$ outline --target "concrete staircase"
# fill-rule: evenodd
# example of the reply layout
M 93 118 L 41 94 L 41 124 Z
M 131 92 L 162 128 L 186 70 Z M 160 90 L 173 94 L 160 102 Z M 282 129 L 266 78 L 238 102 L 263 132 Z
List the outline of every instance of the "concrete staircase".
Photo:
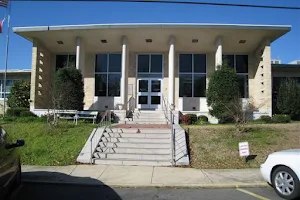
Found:
M 102 164 L 125 165 L 134 165 L 157 166 L 172 166 L 171 158 L 172 160 L 171 151 L 171 134 L 170 129 L 156 128 L 113 128 L 106 131 L 102 136 L 94 154 L 95 164 Z M 144 119 L 147 120 L 146 116 Z
M 167 120 L 166 119 L 164 111 L 160 110 L 135 110 L 132 114 L 132 118 L 128 117 L 123 121 L 118 122 L 120 123 L 125 124 L 168 124 Z

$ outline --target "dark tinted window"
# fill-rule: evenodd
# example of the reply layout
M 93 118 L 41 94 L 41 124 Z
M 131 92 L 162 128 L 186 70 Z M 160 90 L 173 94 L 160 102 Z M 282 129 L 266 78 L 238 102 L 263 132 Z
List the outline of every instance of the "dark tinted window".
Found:
M 99 54 L 97 55 L 96 56 L 96 64 L 95 71 L 98 72 L 107 72 L 107 68 L 108 56 L 107 54 Z
M 206 73 L 206 55 L 204 54 L 194 54 L 194 72 L 197 73 Z
M 192 54 L 180 54 L 179 57 L 179 72 L 183 72 L 190 73 L 192 72 Z
M 246 55 L 236 55 L 236 72 L 239 73 L 248 73 L 248 56 Z
M 149 55 L 138 55 L 138 72 L 149 72 Z
M 121 72 L 121 54 L 110 54 L 109 57 L 109 72 Z

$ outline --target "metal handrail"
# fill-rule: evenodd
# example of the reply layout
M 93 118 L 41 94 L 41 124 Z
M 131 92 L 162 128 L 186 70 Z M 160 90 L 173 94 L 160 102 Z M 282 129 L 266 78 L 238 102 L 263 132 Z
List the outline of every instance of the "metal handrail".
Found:
M 125 105 L 126 107 L 126 111 L 125 116 L 126 114 L 125 119 L 127 116 L 129 111 L 130 112 L 134 112 L 134 106 L 135 105 L 131 104 L 131 102 L 133 98 L 133 96 L 131 96 L 128 101 L 127 101 Z
M 167 120 L 170 124 L 171 134 L 171 142 L 172 158 L 172 165 L 175 165 L 175 136 L 174 121 L 174 117 L 175 117 L 173 112 L 172 111 L 171 106 L 166 98 L 162 95 L 163 101 L 163 109 L 165 116 Z M 169 118 L 168 116 L 168 112 L 170 116 Z
M 101 121 L 100 119 L 99 125 L 94 131 L 90 139 L 90 162 L 92 165 L 93 161 L 93 155 L 96 149 L 98 143 L 99 143 L 103 133 L 106 132 L 106 128 L 109 127 L 111 130 L 111 112 L 110 110 L 106 110 L 103 116 L 101 116 Z M 102 133 L 94 140 L 92 139 L 94 139 L 97 132 L 101 127 L 104 127 L 104 129 Z

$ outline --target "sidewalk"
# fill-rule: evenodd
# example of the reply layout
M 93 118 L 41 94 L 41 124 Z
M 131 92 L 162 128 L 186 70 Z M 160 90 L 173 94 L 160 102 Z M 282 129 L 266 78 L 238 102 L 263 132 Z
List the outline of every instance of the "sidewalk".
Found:
M 106 185 L 114 187 L 188 187 L 211 188 L 254 187 L 264 187 L 269 185 L 261 178 L 259 169 L 243 169 L 235 170 L 231 169 L 217 170 L 209 169 L 205 170 L 201 170 L 189 168 L 161 167 L 133 166 L 122 166 L 100 165 L 71 165 L 69 166 L 22 166 L 22 180 L 25 182 L 38 182 L 49 183 L 72 184 L 102 185 Z

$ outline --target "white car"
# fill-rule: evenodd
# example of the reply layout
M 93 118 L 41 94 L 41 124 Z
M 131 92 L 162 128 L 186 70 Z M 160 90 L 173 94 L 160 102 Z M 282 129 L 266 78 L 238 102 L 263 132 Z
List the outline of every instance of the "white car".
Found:
M 300 149 L 292 149 L 288 150 L 285 150 L 272 153 L 268 155 L 264 163 L 261 165 L 260 170 L 263 177 L 268 183 L 272 185 L 277 194 L 281 197 L 285 199 L 291 200 L 300 197 Z

